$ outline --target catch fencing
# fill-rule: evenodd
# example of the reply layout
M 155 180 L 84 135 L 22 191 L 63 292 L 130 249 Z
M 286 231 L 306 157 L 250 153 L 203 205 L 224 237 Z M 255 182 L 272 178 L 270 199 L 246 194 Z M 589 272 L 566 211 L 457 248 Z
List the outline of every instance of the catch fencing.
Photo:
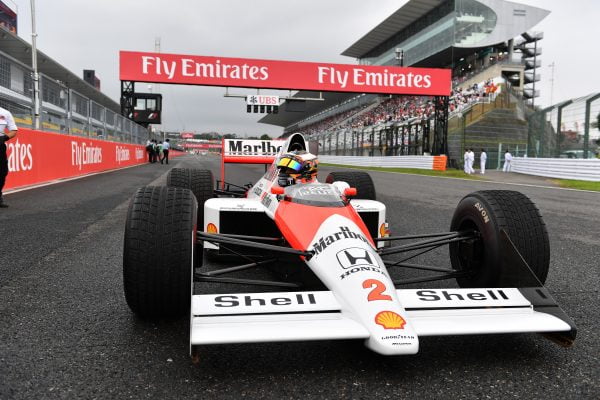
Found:
M 45 131 L 103 140 L 126 143 L 145 143 L 149 136 L 147 129 L 139 125 L 117 113 L 115 109 L 108 108 L 67 87 L 62 83 L 40 73 L 40 128 Z M 33 128 L 34 123 L 33 100 L 33 88 L 32 69 L 0 51 L 0 106 L 8 110 L 12 113 L 19 128 Z

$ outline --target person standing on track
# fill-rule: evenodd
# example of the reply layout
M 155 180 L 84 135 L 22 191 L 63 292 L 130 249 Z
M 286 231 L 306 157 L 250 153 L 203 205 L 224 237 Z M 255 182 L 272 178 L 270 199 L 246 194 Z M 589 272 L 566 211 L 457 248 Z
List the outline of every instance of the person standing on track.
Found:
M 3 199 L 2 192 L 5 182 L 6 177 L 9 171 L 8 166 L 7 147 L 6 142 L 17 135 L 17 128 L 12 115 L 8 110 L 0 107 L 0 208 L 7 208 L 8 206 Z
M 487 155 L 484 148 L 481 149 L 480 158 L 480 172 L 481 174 L 485 174 L 486 164 L 487 159 Z
M 148 162 L 151 163 L 152 163 L 153 153 L 153 144 L 151 140 L 149 138 L 146 144 L 146 151 L 148 155 Z
M 511 171 L 511 167 L 512 159 L 513 159 L 512 154 L 508 151 L 510 150 L 506 150 L 504 157 L 505 159 L 503 170 L 503 172 L 509 172 Z
M 468 154 L 468 162 L 469 174 L 474 174 L 475 172 L 473 168 L 474 160 L 475 160 L 475 156 L 472 148 L 470 148 Z
M 162 147 L 163 157 L 161 160 L 161 163 L 162 165 L 164 160 L 168 166 L 169 162 L 169 157 L 170 141 L 168 138 L 162 143 Z
M 469 150 L 467 149 L 465 150 L 464 159 L 464 171 L 466 174 L 470 174 L 469 163 Z

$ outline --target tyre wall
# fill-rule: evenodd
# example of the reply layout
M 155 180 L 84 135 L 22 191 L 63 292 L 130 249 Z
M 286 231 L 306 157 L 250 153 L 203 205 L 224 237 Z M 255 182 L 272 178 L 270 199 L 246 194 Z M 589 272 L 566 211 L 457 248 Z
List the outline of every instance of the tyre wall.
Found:
M 27 129 L 19 128 L 17 136 L 6 143 L 9 167 L 9 172 L 4 190 L 44 183 L 51 181 L 137 165 L 146 162 L 147 158 L 144 146 L 140 145 L 122 143 Z M 175 156 L 178 151 L 169 154 Z

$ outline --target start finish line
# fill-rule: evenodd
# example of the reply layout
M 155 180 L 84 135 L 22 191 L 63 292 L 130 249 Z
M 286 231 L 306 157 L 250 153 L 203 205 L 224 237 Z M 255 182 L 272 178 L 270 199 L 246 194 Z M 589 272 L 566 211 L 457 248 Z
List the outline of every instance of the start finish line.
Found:
M 268 60 L 216 57 L 120 51 L 120 80 L 125 81 L 214 86 L 324 91 L 435 96 L 449 96 L 451 89 L 451 69 L 397 67 L 393 66 L 375 66 Z

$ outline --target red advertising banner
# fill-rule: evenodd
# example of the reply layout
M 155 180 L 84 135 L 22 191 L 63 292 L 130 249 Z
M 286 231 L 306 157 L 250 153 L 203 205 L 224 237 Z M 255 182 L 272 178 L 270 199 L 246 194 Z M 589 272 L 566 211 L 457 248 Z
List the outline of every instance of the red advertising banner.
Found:
M 434 95 L 449 96 L 451 88 L 451 69 L 420 68 L 319 63 L 249 59 L 120 51 L 120 79 L 127 81 L 214 86 L 264 88 L 366 93 L 425 95 Z
M 182 146 L 183 148 L 188 149 L 220 149 L 222 148 L 221 144 L 198 143 L 184 143 Z
M 51 181 L 140 164 L 148 161 L 144 146 L 99 140 L 48 132 L 37 131 L 23 128 L 19 128 L 17 137 L 6 142 L 9 168 L 5 189 L 27 186 Z

